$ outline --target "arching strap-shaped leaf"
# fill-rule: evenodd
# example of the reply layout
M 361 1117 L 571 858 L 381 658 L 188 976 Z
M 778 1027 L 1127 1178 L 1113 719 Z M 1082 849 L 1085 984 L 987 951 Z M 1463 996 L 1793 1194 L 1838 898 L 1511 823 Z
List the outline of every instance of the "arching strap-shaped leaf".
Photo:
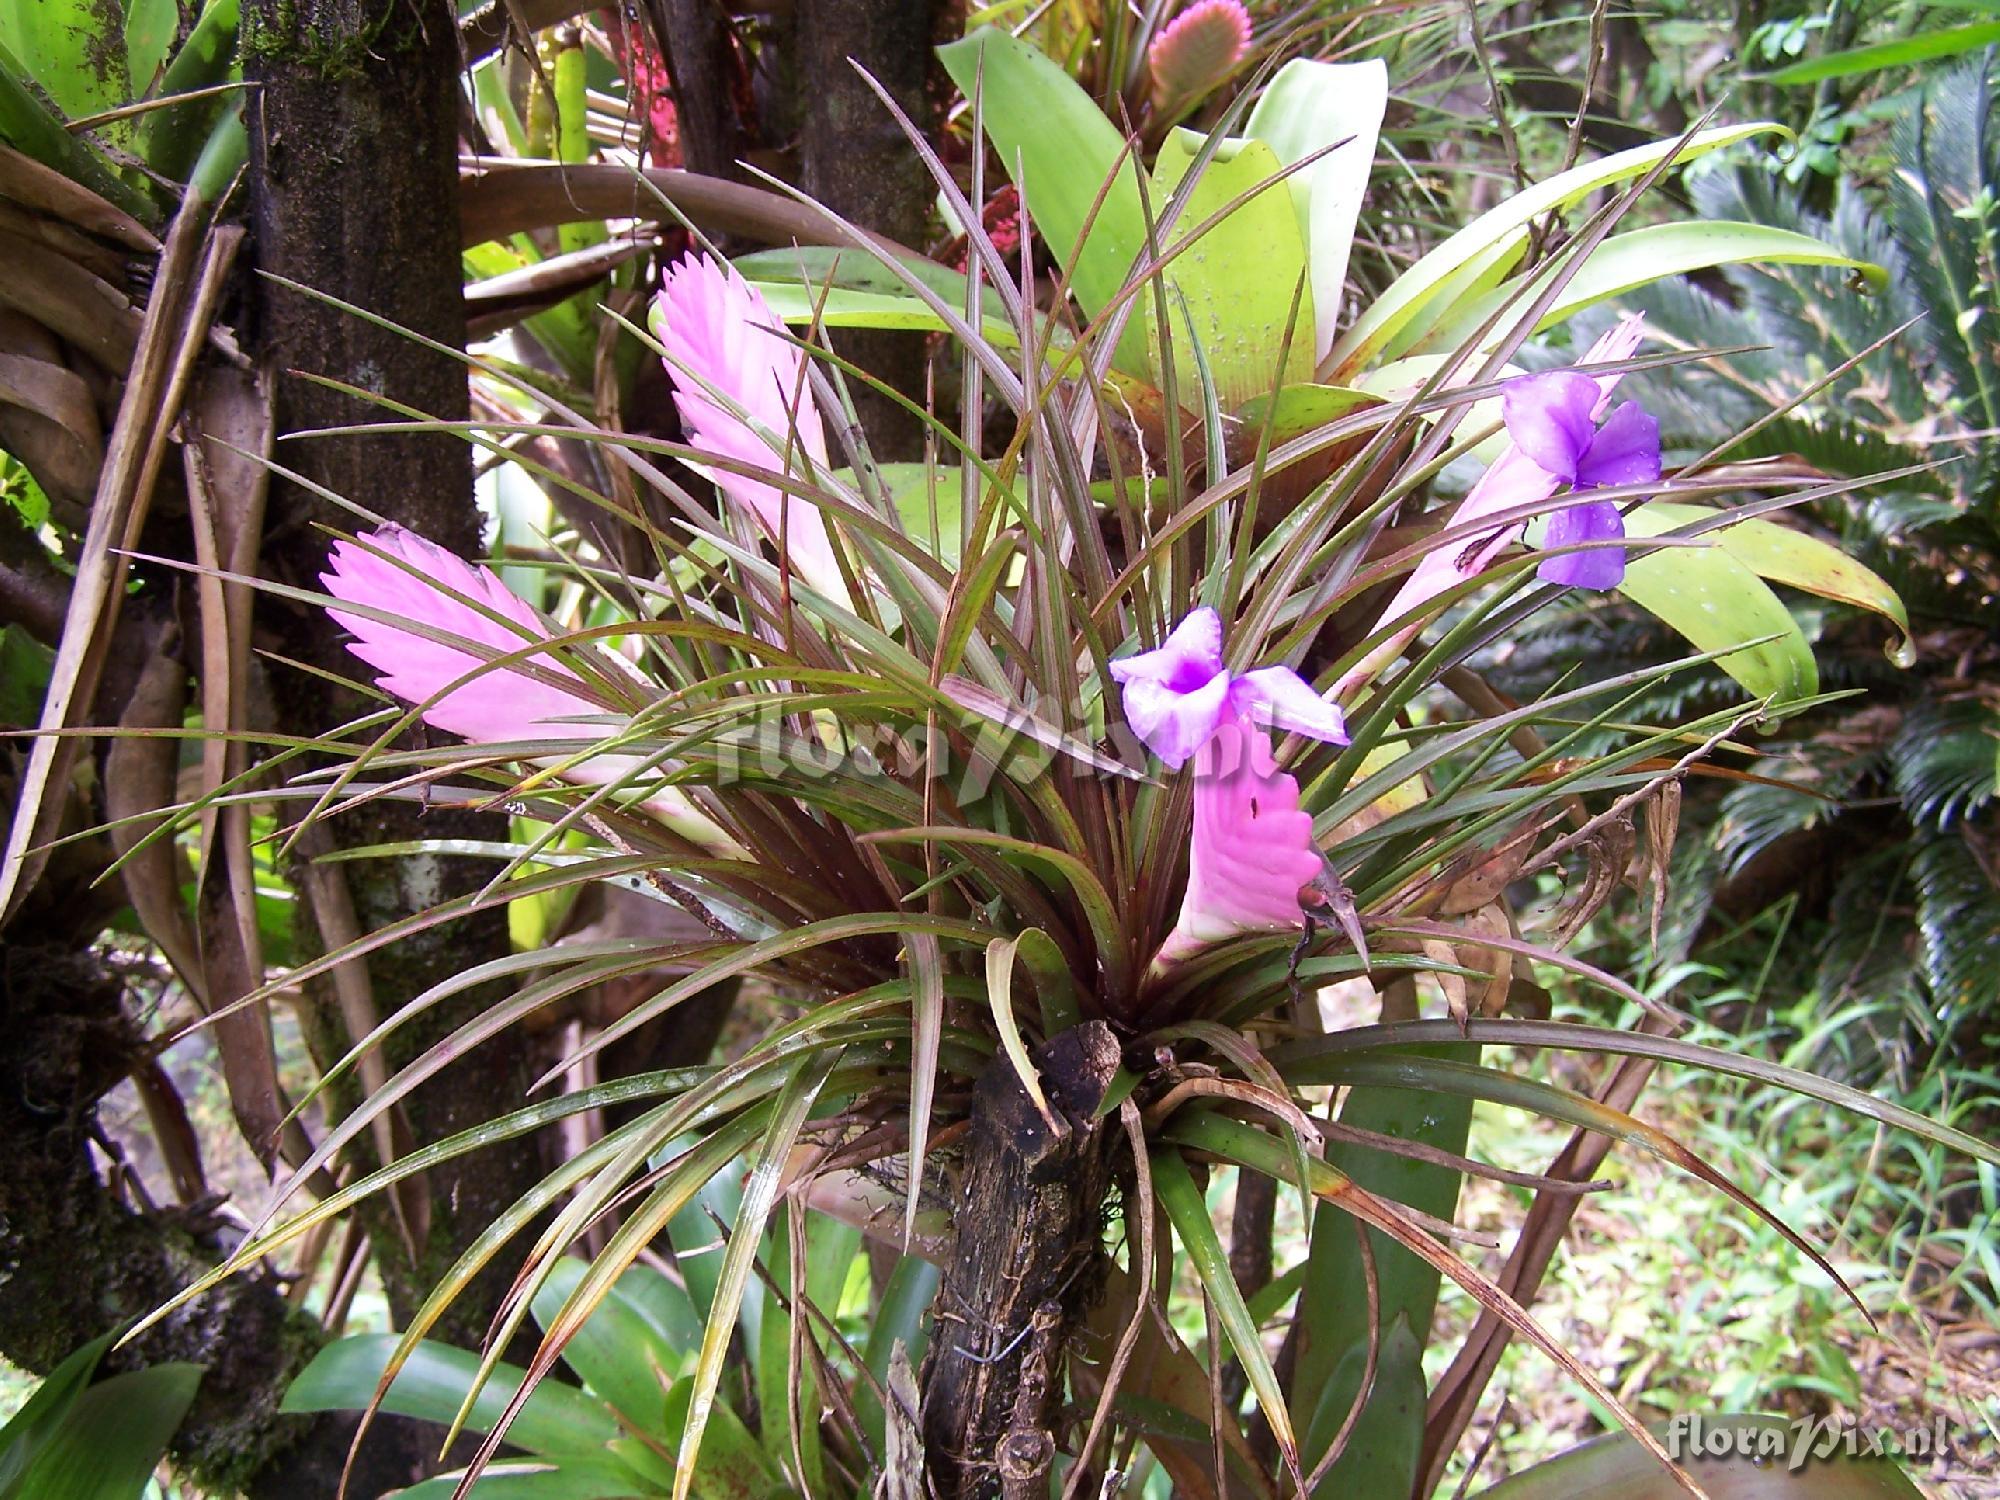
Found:
M 1538 183 L 1491 209 L 1428 253 L 1394 282 L 1336 342 L 1322 368 L 1331 368 L 1336 378 L 1353 373 L 1420 312 L 1434 319 L 1449 315 L 1450 309 L 1429 306 L 1459 269 L 1549 210 L 1565 208 L 1601 188 L 1640 176 L 1677 152 L 1683 162 L 1756 135 L 1783 131 L 1770 121 L 1698 131 L 1685 144 L 1675 139 L 1612 154 Z
M 289 1386 L 281 1409 L 288 1413 L 363 1410 L 372 1402 L 399 1341 L 397 1334 L 377 1334 L 339 1339 L 323 1348 Z M 556 1458 L 592 1453 L 619 1435 L 618 1422 L 604 1403 L 569 1385 L 545 1380 L 527 1397 L 509 1430 L 509 1442 L 528 1452 Z M 408 1353 L 380 1405 L 382 1411 L 440 1424 L 451 1423 L 477 1380 L 482 1362 L 474 1352 L 423 1339 Z M 465 1425 L 478 1432 L 490 1429 L 519 1389 L 526 1372 L 502 1362 L 487 1377 Z
M 1670 547 L 1630 557 L 1618 591 L 1676 631 L 1701 651 L 1728 651 L 1717 663 L 1752 696 L 1782 703 L 1818 692 L 1817 668 L 1809 645 L 1791 612 L 1745 563 L 1722 545 Z M 1676 523 L 1647 506 L 1624 517 L 1627 536 L 1658 536 L 1676 530 Z
M 1907 611 L 1895 590 L 1877 574 L 1830 543 L 1774 520 L 1753 517 L 1705 533 L 1712 541 L 1764 579 L 1876 613 L 1897 627 L 1900 639 L 1890 650 L 1899 663 L 1910 647 L 1910 626 Z M 1718 513 L 1707 507 L 1657 501 L 1642 508 L 1640 517 L 1660 519 L 1671 529 L 1711 519 Z M 1636 529 L 1628 516 L 1628 530 Z
M 1610 237 L 1592 251 L 1585 262 L 1541 316 L 1533 331 L 1554 327 L 1582 309 L 1669 276 L 1739 264 L 1792 264 L 1849 267 L 1877 288 L 1887 279 L 1884 267 L 1847 256 L 1810 235 L 1765 225 L 1725 221 L 1693 221 L 1649 226 Z M 1437 323 L 1412 345 L 1413 352 L 1443 353 L 1469 338 L 1511 298 L 1523 293 L 1524 280 L 1518 277 L 1482 296 L 1466 300 L 1448 321 Z M 1490 347 L 1508 332 L 1509 322 L 1502 317 L 1487 334 L 1480 347 Z

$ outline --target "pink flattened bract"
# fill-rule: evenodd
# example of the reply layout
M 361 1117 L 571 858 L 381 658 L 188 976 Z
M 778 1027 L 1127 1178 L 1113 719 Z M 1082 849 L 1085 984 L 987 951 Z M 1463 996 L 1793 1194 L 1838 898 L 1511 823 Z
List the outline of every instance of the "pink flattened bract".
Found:
M 705 255 L 692 255 L 665 270 L 653 327 L 664 349 L 676 404 L 691 445 L 723 457 L 777 472 L 803 473 L 807 459 L 815 473 L 827 468 L 827 446 L 821 418 L 805 378 L 803 352 L 784 337 L 782 321 L 736 270 Z M 799 574 L 814 588 L 841 603 L 849 599 L 820 509 L 762 480 L 716 467 L 709 474 L 728 500 L 748 511 L 773 543 L 782 545 Z M 718 395 L 742 411 L 741 417 L 717 399 Z
M 551 634 L 537 613 L 493 574 L 402 528 L 388 527 L 334 545 L 321 584 L 337 600 L 395 615 L 487 648 L 494 654 L 518 652 Z M 423 711 L 424 722 L 442 731 L 480 743 L 555 738 L 594 739 L 603 731 L 586 721 L 605 710 L 581 692 L 573 693 L 509 667 L 488 670 L 461 683 Z M 349 651 L 375 669 L 381 689 L 406 702 L 422 704 L 490 659 L 358 612 L 330 607 L 330 618 L 353 635 Z M 570 669 L 550 655 L 534 658 L 536 668 L 583 684 Z
M 1196 758 L 1188 884 L 1177 923 L 1154 959 L 1155 972 L 1186 960 L 1207 946 L 1245 932 L 1294 930 L 1303 922 L 1300 890 L 1313 882 L 1323 866 L 1312 836 L 1312 818 L 1299 807 L 1299 788 L 1295 778 L 1277 768 L 1266 733 L 1241 719 L 1221 725 Z

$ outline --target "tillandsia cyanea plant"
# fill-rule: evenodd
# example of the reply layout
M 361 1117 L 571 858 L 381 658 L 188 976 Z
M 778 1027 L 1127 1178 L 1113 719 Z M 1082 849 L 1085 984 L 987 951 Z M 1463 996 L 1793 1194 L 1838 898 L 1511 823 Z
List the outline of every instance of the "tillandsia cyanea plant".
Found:
M 1632 1412 L 1524 1309 L 1545 1259 L 1490 1276 L 1459 1253 L 1452 1217 L 1465 1174 L 1499 1175 L 1535 1194 L 1525 1248 L 1560 1230 L 1603 1151 L 1579 1143 L 1546 1174 L 1504 1173 L 1465 1154 L 1473 1102 L 1501 1103 L 1664 1156 L 1756 1211 L 1749 1194 L 1622 1109 L 1638 1070 L 1663 1062 L 1745 1071 L 2000 1162 L 1999 1150 L 1832 1083 L 1673 1039 L 1672 1009 L 1560 950 L 1632 866 L 1640 815 L 1653 872 L 1667 857 L 1678 779 L 1814 695 L 1739 615 L 1712 619 L 1696 655 L 1517 706 L 1483 687 L 1478 654 L 1565 588 L 1601 589 L 1692 556 L 1726 511 L 1657 538 L 1637 521 L 1656 495 L 1718 499 L 1755 481 L 1664 464 L 1644 399 L 1643 326 L 1627 321 L 1570 368 L 1519 376 L 1505 361 L 1529 332 L 1614 286 L 1633 260 L 1599 214 L 1563 253 L 1507 281 L 1540 214 L 1673 157 L 1666 147 L 1541 188 L 1347 321 L 1340 273 L 1366 173 L 1336 159 L 1357 89 L 1293 63 L 1252 107 L 1248 142 L 1208 137 L 1153 172 L 1172 200 L 1148 211 L 1129 158 L 1073 222 L 1041 200 L 1031 153 L 1003 137 L 1064 284 L 1046 300 L 1015 280 L 949 172 L 937 184 L 971 246 L 964 275 L 903 259 L 847 225 L 842 260 L 786 251 L 733 269 L 700 253 L 668 269 L 650 323 L 690 440 L 662 446 L 600 433 L 603 455 L 673 508 L 642 571 L 576 551 L 552 567 L 562 619 L 417 536 L 372 526 L 336 543 L 323 585 L 375 688 L 402 708 L 326 745 L 349 763 L 289 789 L 319 817 L 358 797 L 498 802 L 516 815 L 512 841 L 420 851 L 494 862 L 487 888 L 296 970 L 288 983 L 471 912 L 609 883 L 668 914 L 668 938 L 576 932 L 411 995 L 335 1072 L 447 997 L 501 979 L 519 987 L 369 1092 L 288 1179 L 301 1184 L 451 1060 L 606 979 L 642 979 L 645 997 L 574 1044 L 518 1111 L 400 1156 L 249 1237 L 222 1276 L 444 1156 L 513 1143 L 560 1121 L 594 1122 L 586 1141 L 466 1252 L 404 1332 L 359 1354 L 378 1402 L 423 1407 L 407 1377 L 450 1366 L 455 1422 L 486 1435 L 450 1493 L 468 1493 L 505 1443 L 595 1494 L 1093 1494 L 1142 1468 L 1185 1494 L 1420 1494 L 1434 1489 L 1506 1340 L 1524 1338 L 1564 1365 L 1670 1484 L 1701 1493 Z M 955 422 L 925 412 L 934 457 L 909 466 L 874 461 L 830 327 L 891 317 L 945 333 L 964 395 Z M 619 1039 L 734 981 L 748 980 L 726 1061 L 606 1080 L 593 1069 Z M 988 125 L 1051 108 L 1042 62 L 992 34 L 946 52 Z M 1291 232 L 1272 318 L 1248 329 L 1212 280 L 1260 198 Z M 484 1353 L 452 1359 L 423 1340 L 460 1287 L 520 1240 L 515 1281 Z M 1658 680 L 1761 661 L 1772 685 L 1688 722 L 1634 723 L 1625 709 Z M 1484 1047 L 1613 1053 L 1627 1065 L 1604 1101 L 1500 1065 Z M 1422 1363 L 1443 1279 L 1467 1291 L 1484 1315 L 1435 1389 Z M 1311 1242 L 1293 1266 L 1232 1266 L 1231 1251 L 1270 1241 L 1271 1182 L 1298 1191 Z M 1537 963 L 1566 970 L 1606 996 L 1608 1026 L 1534 1021 Z M 1571 877 L 1544 944 L 1523 937 L 1505 889 L 1547 870 Z M 1453 515 L 1423 508 L 1452 459 L 1487 467 Z M 1379 1022 L 1335 1025 L 1320 993 L 1342 983 L 1377 997 Z M 878 1296 L 845 1276 L 863 1235 L 894 1262 Z M 1836 593 L 1846 560 L 1823 547 L 1784 581 Z M 1267 194 L 1227 187 L 1232 160 L 1265 183 L 1281 156 L 1300 169 Z M 531 1312 L 543 1333 L 524 1369 L 500 1361 Z M 1179 1282 L 1198 1287 L 1199 1329 L 1163 1315 Z M 606 1410 L 545 1386 L 564 1359 Z M 461 743 L 389 748 L 418 719 Z M 688 491 L 662 454 L 712 481 L 719 507 Z M 1192 201 L 1226 188 L 1195 232 L 1171 227 Z M 350 1388 L 319 1368 L 300 1404 Z M 1210 1198 L 1234 1185 L 1228 1247 Z M 1133 203 L 1137 237 L 1099 237 Z M 1768 240 L 1739 253 L 1833 254 Z

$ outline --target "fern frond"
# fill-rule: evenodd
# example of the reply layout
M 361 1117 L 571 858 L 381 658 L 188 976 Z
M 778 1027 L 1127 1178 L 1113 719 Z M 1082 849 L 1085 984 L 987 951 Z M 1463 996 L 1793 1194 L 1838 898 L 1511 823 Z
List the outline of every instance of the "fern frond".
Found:
M 2000 890 L 1963 835 L 1942 832 L 1925 839 L 1916 849 L 1911 868 L 1920 901 L 1918 917 L 1926 980 L 1940 1012 L 1963 1014 L 1976 1009 L 1988 1011 L 2000 1002 Z
M 1921 825 L 1944 829 L 1973 813 L 2000 792 L 2000 715 L 1991 704 L 1975 699 L 1921 702 L 1910 710 L 1892 748 L 1893 774 L 1897 790 L 1910 817 Z

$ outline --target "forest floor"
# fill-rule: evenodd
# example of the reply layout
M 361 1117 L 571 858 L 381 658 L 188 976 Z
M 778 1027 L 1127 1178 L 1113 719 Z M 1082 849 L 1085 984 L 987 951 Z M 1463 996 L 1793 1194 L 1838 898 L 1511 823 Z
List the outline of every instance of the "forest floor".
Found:
M 1944 1456 L 1906 1462 L 1906 1471 L 1931 1500 L 1996 1500 L 2000 1495 L 2000 1334 L 1991 1313 L 1992 1233 L 1973 1243 L 1970 1266 L 1951 1232 L 1925 1233 L 1897 1220 L 1908 1201 L 1881 1191 L 1876 1171 L 1884 1144 L 1867 1123 L 1835 1120 L 1807 1129 L 1815 1115 L 1800 1114 L 1776 1134 L 1732 1129 L 1743 1092 L 1725 1081 L 1687 1079 L 1671 1089 L 1655 1084 L 1636 1113 L 1680 1138 L 1823 1249 L 1877 1323 L 1871 1323 L 1824 1273 L 1749 1212 L 1656 1157 L 1615 1151 L 1600 1174 L 1611 1186 L 1586 1198 L 1533 1312 L 1561 1342 L 1576 1350 L 1622 1401 L 1648 1419 L 1754 1410 L 1833 1422 L 1839 1431 L 1909 1433 L 1944 1426 Z M 1560 1370 L 1518 1342 L 1509 1348 L 1442 1493 L 1447 1496 L 1484 1445 L 1475 1489 L 1607 1430 L 1604 1414 Z M 1499 1270 L 1523 1209 L 1518 1190 L 1478 1180 L 1468 1187 L 1458 1222 L 1500 1238 L 1503 1248 L 1480 1259 L 1489 1274 Z M 1482 1109 L 1475 1123 L 1473 1153 L 1514 1167 L 1549 1156 L 1549 1136 Z M 1470 1299 L 1447 1287 L 1440 1305 L 1440 1342 L 1448 1352 L 1474 1312 Z

